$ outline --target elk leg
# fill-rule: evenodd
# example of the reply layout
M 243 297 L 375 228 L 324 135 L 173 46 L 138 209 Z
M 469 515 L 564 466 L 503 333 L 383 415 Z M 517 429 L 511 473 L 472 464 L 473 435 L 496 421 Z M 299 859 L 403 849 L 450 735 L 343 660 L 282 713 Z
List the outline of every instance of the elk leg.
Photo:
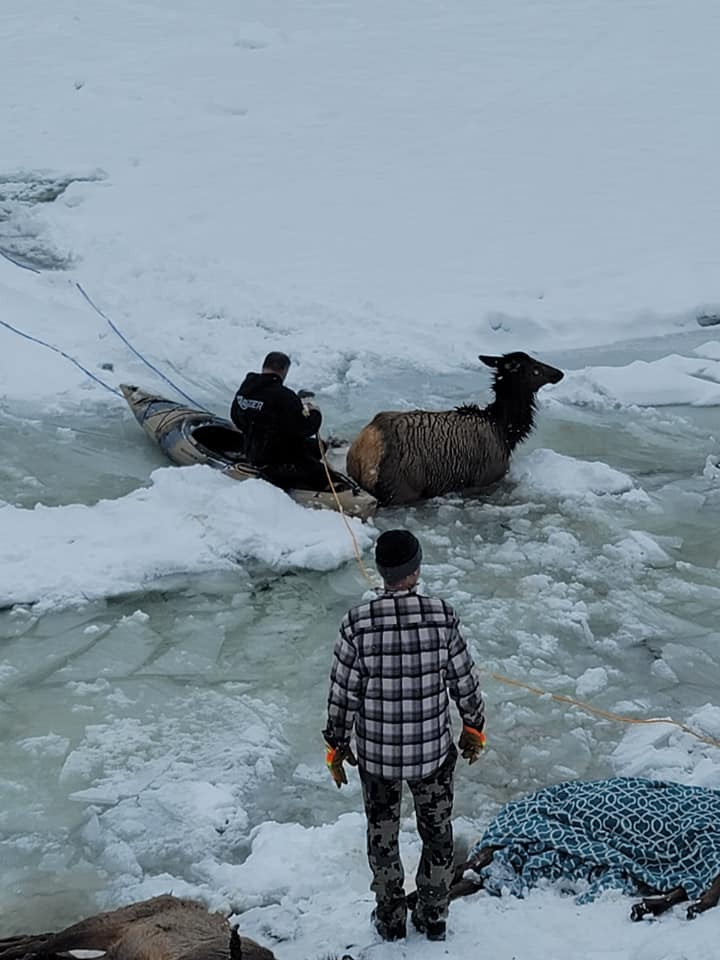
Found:
M 646 915 L 657 916 L 665 912 L 675 904 L 689 899 L 683 887 L 678 887 L 665 894 L 657 896 L 645 898 L 632 906 L 630 917 L 634 921 L 642 920 Z
M 483 885 L 481 880 L 466 879 L 461 876 L 457 879 L 453 879 L 451 883 L 449 894 L 449 900 L 453 900 L 477 892 L 482 889 Z M 406 897 L 406 905 L 409 910 L 413 910 L 417 903 L 417 891 L 413 889 Z
M 687 911 L 687 919 L 693 919 L 701 913 L 716 906 L 720 900 L 720 876 L 718 876 L 707 890 L 703 893 L 699 899 L 690 904 Z
M 499 847 L 493 846 L 483 848 L 466 861 L 457 866 L 451 885 L 450 894 L 451 900 L 470 895 L 482 889 L 484 885 L 482 879 L 464 878 L 465 871 L 471 870 L 477 872 L 491 863 L 495 852 Z
M 449 899 L 453 900 L 477 892 L 483 888 L 483 882 L 479 879 L 464 878 L 464 873 L 468 870 L 479 870 L 491 862 L 495 851 L 501 848 L 496 846 L 483 848 L 476 854 L 467 860 L 461 862 L 455 868 L 450 886 Z M 413 910 L 417 902 L 417 891 L 411 891 L 406 898 L 406 904 L 409 910 Z
M 481 849 L 465 861 L 459 864 L 456 868 L 453 882 L 459 881 L 463 876 L 466 871 L 471 870 L 477 872 L 491 863 L 495 852 L 502 848 L 499 846 L 488 846 Z
M 452 900 L 471 895 L 483 889 L 484 884 L 482 880 L 478 879 L 461 878 L 451 886 L 449 899 Z

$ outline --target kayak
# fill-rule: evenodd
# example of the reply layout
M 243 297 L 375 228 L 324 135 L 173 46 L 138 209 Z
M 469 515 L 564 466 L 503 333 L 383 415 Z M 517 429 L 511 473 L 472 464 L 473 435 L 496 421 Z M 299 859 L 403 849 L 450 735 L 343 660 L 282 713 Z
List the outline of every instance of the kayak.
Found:
M 245 459 L 243 434 L 232 422 L 207 411 L 191 408 L 130 385 L 122 384 L 120 388 L 138 423 L 173 463 L 180 465 L 205 464 L 220 470 L 232 479 L 243 480 L 253 478 L 264 479 L 262 471 Z M 324 491 L 292 489 L 286 491 L 293 500 L 304 506 L 335 510 L 365 520 L 374 515 L 378 501 L 343 473 L 330 469 L 335 493 L 329 487 Z

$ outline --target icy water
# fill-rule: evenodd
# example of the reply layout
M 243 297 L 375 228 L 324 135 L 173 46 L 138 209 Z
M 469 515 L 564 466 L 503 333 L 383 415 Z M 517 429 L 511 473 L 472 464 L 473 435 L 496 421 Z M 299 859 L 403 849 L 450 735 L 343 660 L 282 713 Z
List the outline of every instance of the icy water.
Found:
M 22 607 L 0 612 L 0 858 L 4 880 L 0 893 L 0 919 L 5 933 L 63 922 L 96 908 L 98 890 L 110 899 L 145 875 L 158 876 L 158 890 L 203 887 L 203 862 L 241 862 L 252 826 L 268 819 L 318 825 L 361 806 L 356 777 L 341 793 L 331 788 L 323 765 L 321 733 L 331 651 L 338 620 L 367 587 L 354 563 L 326 575 L 301 571 L 280 576 L 252 562 L 232 573 L 163 580 L 150 592 L 42 615 Z M 481 763 L 458 773 L 456 811 L 467 831 L 476 834 L 501 802 L 523 791 L 561 779 L 611 775 L 613 751 L 627 728 L 498 681 L 491 672 L 633 717 L 672 716 L 682 721 L 696 708 L 715 699 L 720 677 L 716 612 L 720 599 L 716 516 L 720 502 L 720 482 L 703 469 L 708 456 L 718 454 L 716 409 L 598 410 L 550 402 L 540 412 L 537 429 L 516 458 L 519 471 L 479 502 L 456 497 L 379 514 L 377 527 L 411 525 L 425 545 L 424 588 L 447 598 L 457 607 L 481 669 L 488 703 L 488 749 Z M 87 502 L 123 495 L 144 482 L 163 461 L 121 406 L 101 422 L 90 415 L 27 421 L 7 413 L 0 415 L 0 498 L 16 504 Z M 481 379 L 467 375 L 429 380 L 411 374 L 371 390 L 348 392 L 323 403 L 328 421 L 351 434 L 373 410 L 403 398 L 437 405 L 468 399 Z M 608 464 L 631 477 L 634 486 L 623 493 L 554 491 L 521 469 L 542 448 L 581 460 Z M 566 356 L 566 365 L 584 365 L 587 356 Z

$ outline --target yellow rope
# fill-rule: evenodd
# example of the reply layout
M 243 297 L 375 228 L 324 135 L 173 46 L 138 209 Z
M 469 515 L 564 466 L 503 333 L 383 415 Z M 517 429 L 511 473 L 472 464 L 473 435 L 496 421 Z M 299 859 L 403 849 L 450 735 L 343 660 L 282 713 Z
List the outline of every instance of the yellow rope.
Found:
M 564 695 L 551 693 L 542 689 L 488 670 L 483 669 L 490 677 L 503 684 L 524 689 L 537 695 L 550 697 L 553 701 L 574 706 L 590 714 L 621 723 L 638 725 L 661 724 L 668 724 L 676 727 L 700 741 L 711 746 L 720 747 L 720 741 L 697 733 L 688 726 L 669 718 L 633 718 L 606 711 Z M 347 518 L 336 490 L 325 454 L 324 445 L 318 434 L 322 460 L 330 487 L 341 515 L 351 537 L 357 562 L 362 574 L 372 589 L 376 589 L 377 585 L 370 576 L 364 564 L 357 539 Z
M 364 578 L 372 589 L 376 589 L 378 585 L 371 577 L 364 564 L 357 539 L 346 515 L 336 490 L 332 477 L 331 470 L 327 461 L 325 453 L 325 444 L 318 433 L 318 440 L 322 459 L 329 485 L 337 505 L 338 510 L 349 533 L 352 541 L 357 563 Z
M 486 670 L 482 670 L 497 681 L 504 684 L 522 688 L 540 696 L 548 696 L 554 701 L 572 705 L 591 714 L 607 719 L 628 724 L 667 724 L 675 726 L 702 742 L 720 748 L 720 741 L 699 734 L 686 725 L 669 718 L 633 718 L 617 714 L 597 708 L 562 694 L 555 694 L 514 679 Z

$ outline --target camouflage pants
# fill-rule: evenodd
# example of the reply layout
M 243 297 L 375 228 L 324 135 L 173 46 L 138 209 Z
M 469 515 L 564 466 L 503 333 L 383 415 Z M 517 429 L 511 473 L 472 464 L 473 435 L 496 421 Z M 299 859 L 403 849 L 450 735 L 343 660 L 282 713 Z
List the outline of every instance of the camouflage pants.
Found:
M 451 819 L 453 802 L 453 783 L 457 752 L 453 746 L 446 761 L 436 773 L 425 779 L 407 781 L 413 797 L 418 831 L 423 844 L 421 857 L 416 876 L 418 898 L 417 913 L 426 920 L 433 922 L 447 919 L 449 892 L 453 871 L 453 836 Z M 403 869 L 399 849 L 399 835 L 402 781 L 382 779 L 360 771 L 367 822 L 367 855 L 373 878 L 371 887 L 376 897 L 378 919 L 390 926 L 405 922 L 406 912 Z

